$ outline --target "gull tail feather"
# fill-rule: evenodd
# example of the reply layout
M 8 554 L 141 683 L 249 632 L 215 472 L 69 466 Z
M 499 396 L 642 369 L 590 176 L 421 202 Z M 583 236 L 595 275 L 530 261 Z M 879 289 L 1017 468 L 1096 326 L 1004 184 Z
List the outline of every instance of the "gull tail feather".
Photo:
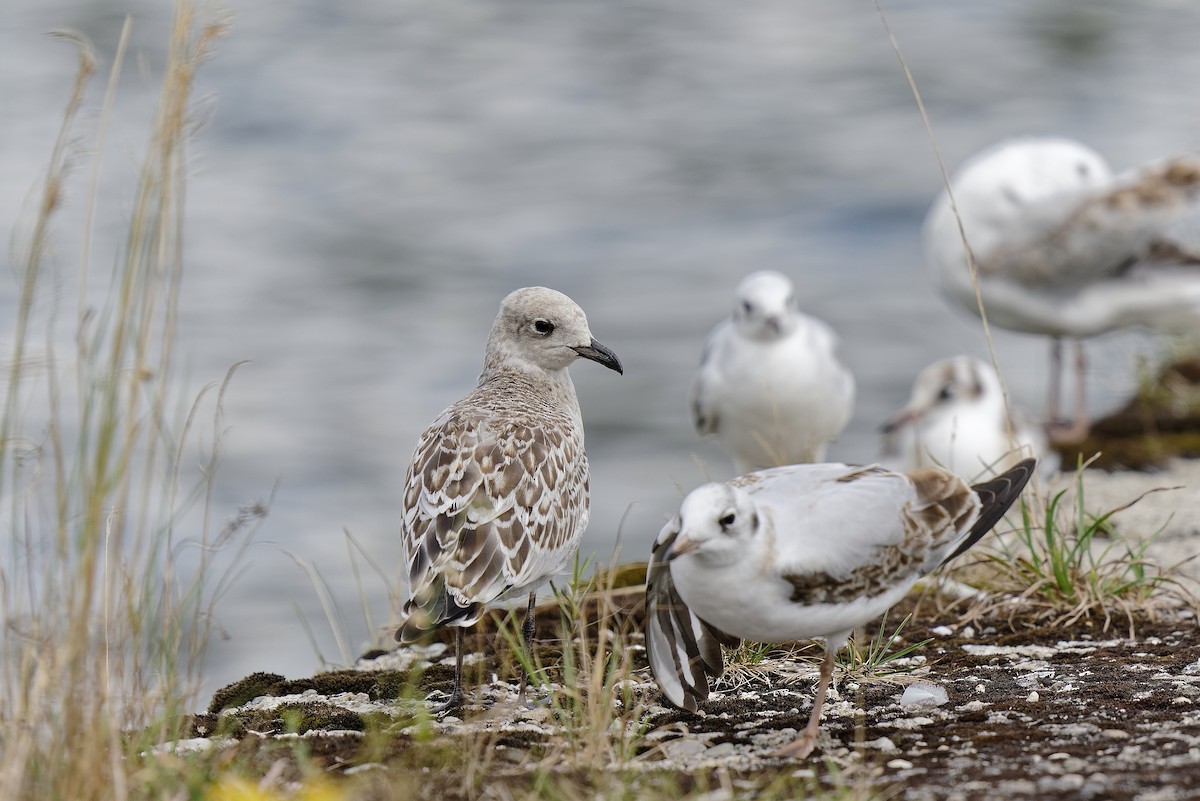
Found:
M 1027 458 L 996 478 L 971 487 L 972 491 L 979 497 L 981 503 L 980 514 L 966 537 L 942 563 L 947 563 L 970 548 L 996 525 L 1012 504 L 1018 497 L 1033 474 L 1037 464 L 1036 459 Z
M 438 628 L 449 625 L 466 626 L 474 625 L 482 613 L 485 605 L 478 603 L 459 603 L 446 589 L 440 577 L 424 587 L 405 604 L 404 611 L 407 617 L 394 633 L 396 641 L 405 644 L 414 642 Z

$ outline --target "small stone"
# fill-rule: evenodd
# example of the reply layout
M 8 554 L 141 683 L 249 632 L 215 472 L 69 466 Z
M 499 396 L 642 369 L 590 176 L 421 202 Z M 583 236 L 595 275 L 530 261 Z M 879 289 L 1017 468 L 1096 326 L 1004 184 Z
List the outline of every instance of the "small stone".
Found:
M 1129 733 L 1123 730 L 1117 729 L 1105 729 L 1100 732 L 1101 736 L 1108 739 L 1126 739 L 1130 737 Z
M 965 712 L 975 712 L 982 711 L 987 705 L 983 702 L 977 699 L 966 703 L 959 707 L 958 706 L 958 711 Z
M 1085 783 L 1085 779 L 1081 774 L 1068 773 L 1060 776 L 1046 776 L 1038 780 L 1037 789 L 1042 793 L 1076 791 L 1082 788 Z
M 1047 760 L 1052 761 L 1058 761 L 1065 760 L 1070 758 L 1070 754 L 1065 752 L 1056 752 L 1046 757 Z
M 913 767 L 913 763 L 907 760 L 901 759 L 893 759 L 887 763 L 887 767 L 896 770 L 908 770 Z
M 666 756 L 670 759 L 675 760 L 681 760 L 701 753 L 707 750 L 706 746 L 698 740 L 681 738 L 664 743 L 661 747 Z
M 1171 702 L 1172 704 L 1177 706 L 1188 705 L 1192 705 L 1192 700 L 1184 696 L 1178 696 L 1173 698 Z
M 707 749 L 704 753 L 705 758 L 718 759 L 733 755 L 736 751 L 736 746 L 731 742 L 723 742 Z
M 986 691 L 986 688 L 984 684 L 980 683 L 975 686 L 974 690 L 978 693 L 982 693 Z
M 1030 692 L 1026 699 L 1027 703 L 1037 703 L 1040 699 L 1040 694 L 1035 690 Z
M 931 633 L 940 637 L 947 637 L 953 635 L 953 630 L 949 627 L 944 625 L 940 625 L 931 629 Z
M 948 702 L 947 690 L 939 685 L 927 682 L 916 682 L 905 689 L 900 699 L 901 706 L 941 706 Z
M 868 747 L 874 748 L 886 753 L 895 752 L 899 750 L 891 738 L 884 736 L 874 741 L 864 744 Z
M 496 753 L 499 757 L 514 764 L 519 764 L 525 761 L 529 757 L 529 752 L 525 749 L 517 747 L 511 747 L 497 746 Z
M 970 626 L 966 626 L 962 631 L 962 637 L 969 639 L 975 637 L 976 633 L 975 629 Z
M 1062 766 L 1064 771 L 1068 773 L 1081 774 L 1087 768 L 1087 764 L 1084 760 L 1077 757 L 1071 757 L 1063 761 Z

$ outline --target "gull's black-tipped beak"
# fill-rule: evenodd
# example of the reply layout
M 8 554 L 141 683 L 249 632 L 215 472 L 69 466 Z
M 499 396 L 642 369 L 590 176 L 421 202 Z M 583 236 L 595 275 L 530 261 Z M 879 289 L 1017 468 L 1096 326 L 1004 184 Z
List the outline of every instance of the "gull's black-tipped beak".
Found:
M 907 408 L 898 412 L 891 417 L 880 426 L 880 433 L 885 434 L 890 434 L 896 430 L 911 423 L 920 416 Z
M 613 351 L 593 338 L 588 346 L 583 346 L 572 348 L 579 356 L 596 362 L 623 375 L 623 369 L 618 357 Z

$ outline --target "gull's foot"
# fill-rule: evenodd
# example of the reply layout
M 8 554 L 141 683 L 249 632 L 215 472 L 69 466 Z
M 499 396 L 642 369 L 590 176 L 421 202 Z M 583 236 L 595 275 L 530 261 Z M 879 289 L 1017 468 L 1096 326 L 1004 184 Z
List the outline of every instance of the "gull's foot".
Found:
M 450 715 L 460 717 L 465 707 L 464 700 L 464 693 L 460 687 L 456 687 L 445 702 L 432 704 L 430 711 L 440 717 Z
M 1072 422 L 1062 421 L 1049 423 L 1045 425 L 1046 434 L 1051 443 L 1057 445 L 1064 445 L 1081 443 L 1090 433 L 1090 422 L 1086 420 Z
M 775 758 L 790 758 L 803 759 L 809 756 L 816 746 L 817 732 L 804 731 L 796 740 L 781 747 L 769 755 Z

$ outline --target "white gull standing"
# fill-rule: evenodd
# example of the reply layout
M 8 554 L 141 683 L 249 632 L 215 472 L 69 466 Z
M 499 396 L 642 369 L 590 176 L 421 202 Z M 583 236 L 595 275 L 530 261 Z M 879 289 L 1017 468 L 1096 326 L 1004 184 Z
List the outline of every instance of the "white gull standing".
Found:
M 980 290 L 989 321 L 1001 328 L 1052 336 L 1048 421 L 1057 422 L 1061 380 L 1061 339 L 1070 337 L 1075 343 L 1075 400 L 1072 424 L 1057 432 L 1061 439 L 1078 439 L 1087 432 L 1083 351 L 1079 340 L 1119 328 L 1139 326 L 1163 330 L 1200 328 L 1200 258 L 1169 239 L 1168 227 L 1196 204 L 1200 191 L 1200 159 L 1181 157 L 1153 164 L 1124 176 L 1115 176 L 1101 155 L 1077 142 L 1059 138 L 1023 138 L 1003 142 L 966 161 L 950 181 L 954 202 L 944 189 L 927 215 L 924 232 L 926 256 L 945 295 L 977 315 L 978 306 L 959 226 L 959 218 L 976 266 Z
M 589 518 L 589 475 L 581 414 L 568 366 L 581 356 L 621 373 L 618 356 L 593 338 L 583 311 L 565 294 L 539 286 L 512 291 L 502 302 L 487 342 L 484 368 L 475 390 L 443 412 L 421 436 L 404 483 L 402 538 L 411 597 L 402 610 L 407 617 L 396 632 L 396 640 L 408 643 L 441 626 L 456 626 L 456 672 L 454 692 L 445 707 L 455 709 L 462 702 L 463 628 L 474 624 L 490 603 L 528 593 L 528 610 L 523 631 L 527 648 L 533 636 L 532 612 L 538 586 L 565 569 L 573 557 Z
M 990 364 L 976 357 L 962 355 L 932 363 L 917 376 L 908 403 L 885 422 L 882 461 L 887 466 L 907 470 L 933 466 L 942 467 L 967 480 L 996 475 L 1025 457 L 1037 457 L 1040 473 L 1052 472 L 1057 465 L 1057 454 L 1050 452 L 1043 427 L 1030 421 L 1018 410 L 1007 407 L 998 374 Z
M 812 637 L 825 638 L 825 653 L 809 723 L 798 739 L 778 750 L 775 755 L 806 757 L 815 747 L 822 704 L 833 673 L 834 657 L 856 627 L 875 619 L 902 598 L 918 579 L 967 549 L 992 528 L 1020 493 L 1035 467 L 1031 458 L 989 482 L 971 488 L 954 474 L 933 467 L 900 474 L 877 466 L 857 467 L 840 464 L 795 465 L 756 472 L 725 483 L 710 483 L 691 491 L 657 538 L 647 576 L 647 646 L 650 665 L 658 685 L 672 704 L 693 711 L 709 694 L 709 681 L 723 673 L 722 644 L 733 645 L 740 639 L 777 643 Z
M 739 473 L 759 468 L 823 460 L 827 445 L 847 425 L 853 410 L 855 390 L 853 375 L 836 359 L 837 336 L 825 323 L 800 312 L 791 280 L 776 271 L 758 271 L 747 276 L 738 284 L 732 317 L 719 324 L 710 335 L 690 396 L 694 425 L 701 435 L 713 435 L 733 459 Z

